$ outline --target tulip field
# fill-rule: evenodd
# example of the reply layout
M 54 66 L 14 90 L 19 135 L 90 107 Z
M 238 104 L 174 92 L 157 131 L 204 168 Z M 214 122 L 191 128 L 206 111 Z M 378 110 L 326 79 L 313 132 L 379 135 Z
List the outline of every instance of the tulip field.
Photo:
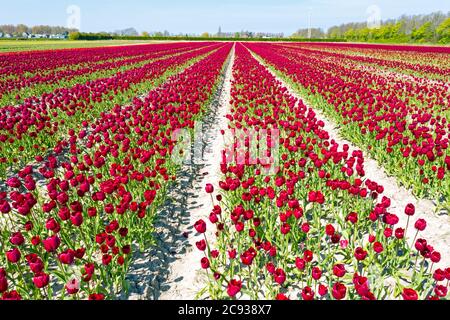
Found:
M 157 246 L 155 223 L 184 167 L 174 157 L 184 152 L 175 133 L 183 130 L 193 137 L 200 122 L 219 120 L 213 104 L 225 109 L 227 128 L 215 128 L 215 135 L 224 141 L 219 154 L 211 160 L 220 164 L 216 179 L 206 173 L 201 182 L 207 203 L 199 203 L 202 216 L 193 216 L 175 231 L 190 240 L 199 263 L 193 265 L 183 262 L 189 251 L 175 255 L 189 274 L 199 272 L 205 277 L 198 295 L 208 299 L 279 300 L 440 300 L 449 299 L 450 269 L 450 47 L 363 45 L 343 43 L 173 42 L 165 43 L 0 54 L 0 298 L 4 300 L 114 300 L 127 296 L 130 286 L 128 276 L 138 254 Z M 404 205 L 391 197 L 400 188 L 414 200 Z M 378 172 L 382 172 L 396 182 L 393 190 Z M 333 123 L 340 136 L 327 129 L 327 123 Z M 367 162 L 377 161 L 377 172 Z M 140 286 L 152 286 L 142 278 Z M 230 80 L 229 88 L 223 85 L 227 76 Z M 218 103 L 218 94 L 228 99 Z M 253 147 L 260 151 L 255 159 Z

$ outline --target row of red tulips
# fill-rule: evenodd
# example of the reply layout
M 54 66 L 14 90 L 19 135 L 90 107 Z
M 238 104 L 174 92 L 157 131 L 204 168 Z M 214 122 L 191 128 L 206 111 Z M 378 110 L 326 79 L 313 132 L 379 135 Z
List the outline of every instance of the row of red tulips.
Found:
M 267 157 L 280 157 L 275 176 L 266 174 L 267 164 L 261 160 L 250 161 L 250 136 L 233 139 L 223 152 L 221 169 L 224 176 L 219 183 L 220 191 L 208 184 L 205 191 L 212 194 L 218 192 L 215 205 L 207 221 L 199 220 L 193 225 L 198 233 L 204 234 L 207 228 L 214 228 L 216 238 L 200 240 L 196 245 L 205 254 L 200 263 L 209 275 L 208 289 L 212 298 L 291 299 L 362 299 L 366 300 L 394 298 L 413 299 L 436 299 L 447 298 L 450 279 L 450 269 L 438 269 L 434 266 L 442 257 L 420 234 L 427 226 L 425 219 L 414 220 L 415 208 L 410 203 L 403 212 L 408 216 L 408 224 L 400 225 L 398 216 L 390 212 L 391 200 L 383 195 L 384 188 L 376 182 L 364 178 L 364 158 L 361 151 L 350 152 L 347 145 L 339 146 L 323 128 L 324 124 L 316 118 L 314 111 L 292 96 L 251 54 L 243 45 L 239 44 L 236 49 L 229 129 L 244 128 L 257 135 L 263 130 L 279 131 L 279 150 L 275 153 L 276 138 L 271 134 L 268 139 L 259 139 L 259 148 L 267 149 Z M 407 240 L 404 235 L 409 228 L 417 229 L 416 238 Z M 244 150 L 242 155 L 235 150 Z
M 393 44 L 391 45 L 359 43 L 334 43 L 326 42 L 328 43 L 312 42 L 307 43 L 309 47 L 321 47 L 325 45 L 329 47 L 350 49 L 365 50 L 385 50 L 389 52 L 409 53 L 416 54 L 439 53 L 447 54 L 450 53 L 450 50 L 448 46 L 429 46 L 397 45 Z
M 393 54 L 389 51 L 384 50 L 383 59 L 375 59 L 365 56 L 355 56 L 350 54 L 325 50 L 313 50 L 301 47 L 301 50 L 295 50 L 295 56 L 291 56 L 294 60 L 300 56 L 308 59 L 325 60 L 328 64 L 332 66 L 332 72 L 328 69 L 323 69 L 331 76 L 335 76 L 343 68 L 349 69 L 356 73 L 361 72 L 364 78 L 369 78 L 366 83 L 367 87 L 376 90 L 384 90 L 386 85 L 396 89 L 402 88 L 409 94 L 403 95 L 399 94 L 400 99 L 408 99 L 405 101 L 408 106 L 421 108 L 428 112 L 440 115 L 445 111 L 444 105 L 449 97 L 449 85 L 447 77 L 442 77 L 442 79 L 432 79 L 433 73 L 427 72 L 411 74 L 411 70 L 402 66 L 403 61 L 393 61 L 388 58 Z M 422 55 L 417 54 L 407 57 L 411 59 L 414 55 L 417 61 Z M 444 67 L 436 67 L 445 74 L 448 74 Z M 444 54 L 439 54 L 437 57 L 442 61 Z M 299 47 L 293 46 L 287 46 L 287 48 L 294 49 Z M 425 68 L 431 66 L 427 65 L 421 65 Z M 356 74 L 356 79 L 361 75 Z M 420 65 L 416 63 L 414 66 Z
M 17 106 L 11 106 L 0 109 L 0 167 L 1 177 L 5 177 L 8 168 L 16 169 L 24 166 L 37 157 L 37 159 L 50 148 L 61 149 L 61 140 L 70 132 L 79 128 L 88 121 L 99 117 L 102 112 L 110 110 L 116 105 L 121 105 L 129 102 L 131 98 L 141 93 L 147 92 L 164 81 L 173 74 L 178 72 L 212 51 L 218 48 L 218 45 L 204 45 L 195 44 L 180 53 L 176 53 L 168 56 L 166 52 L 161 53 L 161 58 L 124 72 L 119 72 L 110 77 L 97 79 L 68 88 L 57 89 L 50 93 L 37 97 L 26 99 L 25 103 Z
M 134 98 L 132 105 L 115 107 L 79 130 L 71 132 L 67 140 L 69 153 L 56 153 L 39 163 L 38 173 L 30 166 L 24 167 L 16 177 L 8 179 L 8 191 L 0 193 L 0 207 L 2 228 L 0 235 L 0 291 L 4 299 L 54 299 L 58 298 L 91 299 L 114 298 L 120 290 L 127 290 L 126 274 L 132 259 L 132 251 L 138 243 L 142 250 L 152 244 L 153 221 L 156 217 L 156 211 L 164 199 L 167 186 L 175 178 L 176 166 L 171 159 L 171 154 L 177 142 L 172 140 L 173 129 L 193 128 L 194 121 L 201 119 L 208 112 L 208 105 L 216 88 L 232 45 L 215 45 L 216 50 L 184 71 L 170 78 L 166 83 L 150 92 L 145 99 Z M 38 184 L 36 180 L 37 173 L 42 177 Z
M 446 116 L 449 98 L 448 83 L 442 86 L 430 84 L 420 84 L 356 69 L 350 64 L 345 65 L 337 58 L 333 57 L 328 60 L 323 60 L 299 49 L 287 49 L 276 45 L 250 44 L 250 48 L 261 57 L 296 89 L 312 105 L 319 108 L 337 123 L 342 125 L 341 131 L 343 135 L 368 152 L 374 158 L 383 164 L 384 168 L 408 188 L 412 188 L 416 195 L 439 200 L 444 208 L 450 208 L 450 157 L 448 150 L 450 135 L 450 125 Z
M 80 64 L 94 64 L 99 62 L 122 57 L 127 57 L 138 56 L 148 50 L 153 50 L 154 44 L 149 45 L 121 46 L 116 46 L 92 48 L 85 48 L 35 51 L 24 52 L 4 53 L 0 53 L 0 77 L 20 76 L 26 74 L 36 74 L 53 70 L 62 69 L 68 69 Z
M 448 62 L 448 55 L 450 52 L 448 48 L 442 52 L 426 51 L 398 51 L 398 47 L 394 47 L 389 50 L 389 47 L 383 46 L 370 47 L 339 45 L 340 46 L 323 44 L 317 45 L 291 44 L 288 46 L 305 49 L 311 52 L 317 51 L 322 53 L 327 52 L 334 53 L 337 57 L 345 59 L 351 59 L 360 63 L 370 64 L 378 67 L 395 70 L 402 73 L 413 74 L 428 78 L 432 77 L 446 79 L 450 71 L 450 66 Z
M 52 69 L 43 71 L 30 75 L 28 73 L 15 75 L 10 74 L 2 80 L 0 80 L 0 106 L 12 104 L 23 103 L 25 99 L 34 96 L 38 96 L 46 92 L 51 92 L 54 88 L 68 87 L 75 84 L 92 80 L 102 77 L 110 76 L 119 71 L 124 71 L 143 64 L 156 58 L 162 58 L 163 53 L 170 55 L 191 46 L 188 44 L 166 44 L 162 45 L 156 45 L 144 48 L 127 56 L 121 56 L 98 61 L 95 59 L 84 61 L 76 65 L 67 64 L 64 68 Z M 48 55 L 52 56 L 54 52 L 49 52 Z

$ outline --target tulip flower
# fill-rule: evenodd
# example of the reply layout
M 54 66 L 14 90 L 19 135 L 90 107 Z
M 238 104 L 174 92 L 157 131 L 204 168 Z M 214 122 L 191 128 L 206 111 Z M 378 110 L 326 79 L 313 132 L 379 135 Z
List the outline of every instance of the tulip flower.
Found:
M 53 236 L 43 240 L 44 249 L 48 252 L 55 252 L 58 248 L 61 242 L 58 236 Z
M 203 257 L 201 260 L 201 267 L 204 269 L 208 269 L 210 267 L 210 263 L 208 259 L 209 258 Z
M 6 275 L 6 271 L 2 268 L 0 268 L 0 293 L 7 291 L 8 287 L 8 283 Z
M 15 264 L 13 263 L 17 263 L 20 260 L 21 256 L 21 252 L 16 248 L 14 248 L 6 252 L 6 257 L 9 262 Z
M 45 287 L 48 285 L 50 278 L 48 274 L 42 272 L 35 274 L 35 276 L 33 278 L 33 282 L 36 287 L 40 289 Z
M 418 296 L 416 291 L 410 288 L 404 288 L 402 294 L 403 299 L 406 300 L 418 300 Z
M 201 219 L 197 221 L 194 225 L 194 227 L 197 232 L 202 234 L 206 232 L 206 223 Z
M 341 300 L 345 298 L 346 297 L 347 289 L 345 285 L 341 283 L 338 282 L 333 285 L 332 292 L 332 296 L 337 300 Z
M 228 284 L 227 288 L 227 292 L 230 297 L 235 297 L 240 291 L 242 287 L 242 282 L 239 280 L 232 279 Z
M 210 194 L 214 192 L 214 188 L 213 185 L 208 183 L 205 188 L 206 193 Z
M 78 293 L 80 289 L 80 285 L 78 280 L 74 279 L 72 279 L 67 283 L 65 287 L 67 292 L 67 293 L 72 295 Z

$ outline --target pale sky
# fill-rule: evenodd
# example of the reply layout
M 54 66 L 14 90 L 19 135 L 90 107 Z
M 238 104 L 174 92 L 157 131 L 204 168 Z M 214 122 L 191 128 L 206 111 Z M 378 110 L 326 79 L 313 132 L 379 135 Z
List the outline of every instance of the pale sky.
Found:
M 357 22 L 366 21 L 368 17 L 367 8 L 373 5 L 379 6 L 382 19 L 395 18 L 403 14 L 413 14 L 430 13 L 434 11 L 450 12 L 450 1 L 446 0 L 278 0 L 230 0 L 226 1 L 208 0 L 168 0 L 164 1 L 144 0 L 40 0 L 18 0 L 10 1 L 4 0 L 0 6 L 0 24 L 14 24 L 23 23 L 29 25 L 45 24 L 67 26 L 70 14 L 66 10 L 72 5 L 78 6 L 80 13 L 80 29 L 86 32 L 113 31 L 133 26 L 139 31 L 160 31 L 167 30 L 172 33 L 200 33 L 205 32 L 216 33 L 220 25 L 225 33 L 244 30 L 259 32 L 283 32 L 291 35 L 296 29 L 308 27 L 308 11 L 311 11 L 311 26 L 325 29 L 333 25 L 349 22 Z

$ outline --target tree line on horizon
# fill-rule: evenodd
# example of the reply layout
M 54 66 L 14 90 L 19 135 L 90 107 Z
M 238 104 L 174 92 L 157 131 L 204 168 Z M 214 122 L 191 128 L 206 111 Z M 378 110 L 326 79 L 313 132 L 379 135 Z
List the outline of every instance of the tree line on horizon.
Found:
M 13 25 L 11 24 L 7 24 L 3 25 L 0 25 L 0 32 L 4 34 L 10 34 L 14 36 L 22 36 L 23 33 L 34 34 L 45 34 L 49 35 L 56 34 L 61 34 L 66 32 L 70 33 L 71 32 L 76 32 L 79 30 L 59 26 L 39 25 L 30 27 L 24 24 Z
M 414 15 L 403 15 L 396 19 L 392 19 L 381 21 L 380 26 L 376 28 L 370 28 L 367 22 L 347 23 L 330 27 L 326 32 L 319 28 L 311 28 L 311 37 L 318 39 L 344 39 L 350 41 L 373 42 L 394 42 L 401 43 L 405 42 L 422 43 L 439 43 L 443 44 L 450 43 L 450 12 L 446 13 L 440 11 L 428 14 Z M 293 38 L 306 38 L 309 34 L 309 29 L 300 29 L 291 36 Z

